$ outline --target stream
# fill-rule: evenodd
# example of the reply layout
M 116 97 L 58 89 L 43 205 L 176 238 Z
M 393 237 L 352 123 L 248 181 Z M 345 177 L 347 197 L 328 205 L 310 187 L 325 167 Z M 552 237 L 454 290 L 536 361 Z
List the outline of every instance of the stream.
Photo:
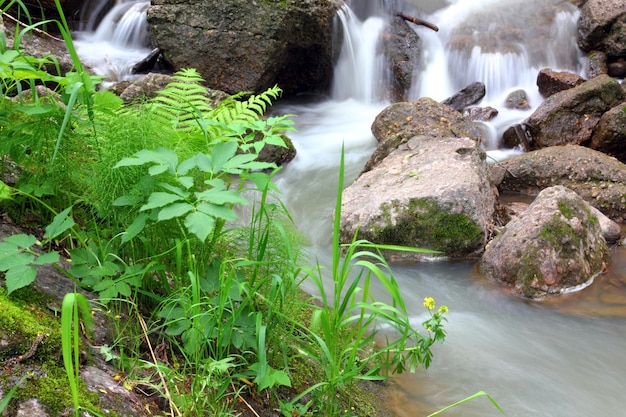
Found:
M 412 25 L 424 43 L 423 69 L 415 69 L 409 100 L 427 96 L 440 101 L 475 80 L 486 84 L 487 95 L 480 105 L 496 107 L 501 113 L 484 127 L 486 149 L 495 160 L 517 152 L 499 150 L 498 138 L 506 127 L 527 117 L 541 101 L 535 83 L 538 71 L 546 67 L 583 74 L 584 60 L 576 47 L 575 35 L 578 12 L 572 2 L 557 0 L 503 0 L 411 1 L 354 0 L 340 10 L 336 23 L 344 25 L 344 46 L 337 65 L 330 96 L 305 103 L 280 103 L 274 111 L 294 114 L 298 131 L 290 134 L 298 156 L 282 170 L 276 180 L 296 224 L 309 238 L 308 252 L 323 264 L 329 263 L 332 225 L 341 150 L 345 146 L 347 185 L 355 178 L 377 145 L 369 129 L 374 117 L 390 103 L 385 102 L 377 43 L 389 11 L 402 7 L 441 28 L 439 32 Z M 388 402 L 397 416 L 424 416 L 482 390 L 491 395 L 510 417 L 548 416 L 556 417 L 623 416 L 622 394 L 626 383 L 626 250 L 615 246 L 610 269 L 586 290 L 543 303 L 528 302 L 511 296 L 506 290 L 476 273 L 473 262 L 431 262 L 393 266 L 416 327 L 427 317 L 422 301 L 426 295 L 449 307 L 446 342 L 435 346 L 431 368 L 393 378 Z M 484 396 L 444 412 L 444 416 L 485 417 L 502 415 Z M 525 89 L 532 108 L 524 111 L 503 109 L 506 96 L 515 89 Z M 95 40 L 83 35 L 86 46 Z

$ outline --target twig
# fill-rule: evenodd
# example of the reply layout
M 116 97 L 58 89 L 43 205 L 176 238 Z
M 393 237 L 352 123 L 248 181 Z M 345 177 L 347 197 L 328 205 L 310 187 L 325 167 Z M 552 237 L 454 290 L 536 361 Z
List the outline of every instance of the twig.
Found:
M 157 371 L 162 384 L 163 384 L 163 388 L 168 399 L 168 403 L 170 408 L 170 412 L 172 417 L 182 415 L 174 403 L 173 404 L 172 398 L 166 383 L 165 378 L 159 368 L 157 359 L 153 349 L 150 342 L 148 332 L 147 326 L 142 316 L 136 310 L 136 315 L 141 326 L 143 332 L 146 338 L 146 340 L 153 362 L 154 360 L 155 368 Z
M 33 27 L 31 27 L 31 29 L 42 35 L 44 35 L 51 38 L 52 39 L 60 42 L 64 42 L 63 40 L 52 35 L 40 29 Z M 7 17 L 15 23 L 24 27 L 28 27 L 28 25 L 27 25 L 5 12 L 3 12 L 2 15 L 3 17 Z
M 245 404 L 256 417 L 260 417 L 259 415 L 249 403 L 240 395 L 238 395 L 238 398 L 245 403 Z M 235 388 L 233 383 L 231 381 L 231 385 L 234 391 L 236 392 Z
M 398 12 L 396 15 L 401 18 L 414 24 L 424 26 L 436 32 L 438 32 L 439 28 L 435 25 L 431 23 L 421 19 L 419 19 L 415 17 L 406 15 L 402 13 Z

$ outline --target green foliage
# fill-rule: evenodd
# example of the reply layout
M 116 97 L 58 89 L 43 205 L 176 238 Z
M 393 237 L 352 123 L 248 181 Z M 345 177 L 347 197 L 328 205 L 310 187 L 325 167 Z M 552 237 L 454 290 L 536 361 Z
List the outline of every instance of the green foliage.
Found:
M 57 263 L 60 259 L 58 252 L 53 251 L 44 253 L 35 250 L 33 247 L 38 246 L 44 246 L 49 244 L 58 236 L 64 233 L 75 225 L 74 221 L 69 214 L 71 206 L 60 213 L 56 215 L 52 223 L 46 227 L 43 242 L 38 241 L 36 237 L 32 235 L 22 234 L 17 234 L 6 237 L 0 244 L 0 271 L 5 272 L 5 282 L 9 294 L 16 290 L 29 285 L 35 280 L 37 272 L 37 266 Z
M 80 327 L 79 322 L 81 318 L 87 329 L 91 329 L 93 326 L 91 315 L 91 310 L 85 296 L 79 293 L 69 293 L 64 296 L 62 307 L 61 328 L 62 336 L 62 347 L 63 361 L 72 394 L 74 406 L 74 412 L 76 417 L 81 416 L 81 407 L 79 395 L 80 347 Z
M 501 412 L 502 414 L 507 415 L 504 411 L 500 406 L 495 400 L 495 399 L 485 392 L 484 391 L 480 391 L 476 393 L 461 400 L 443 408 L 442 409 L 428 415 L 427 417 L 433 417 L 438 415 L 450 409 L 458 406 L 467 402 L 483 396 L 486 396 L 495 408 Z
M 391 269 L 379 251 L 384 250 L 407 250 L 419 252 L 432 252 L 418 249 L 372 244 L 366 241 L 353 239 L 351 243 L 343 246 L 339 244 L 340 228 L 341 195 L 343 188 L 343 154 L 342 156 L 333 234 L 333 258 L 330 274 L 333 286 L 331 290 L 325 285 L 323 269 L 319 266 L 306 270 L 309 277 L 314 281 L 320 294 L 319 303 L 310 303 L 314 308 L 312 322 L 308 328 L 300 324 L 302 332 L 306 335 L 305 342 L 300 348 L 306 358 L 313 361 L 323 370 L 325 379 L 309 388 L 292 400 L 286 409 L 288 413 L 305 394 L 313 394 L 316 401 L 312 406 L 319 409 L 323 415 L 338 415 L 340 404 L 335 398 L 338 392 L 345 392 L 358 380 L 384 380 L 389 374 L 402 373 L 407 367 L 413 373 L 420 364 L 426 368 L 430 365 L 432 356 L 430 348 L 436 341 L 443 342 L 445 335 L 442 325 L 448 308 L 442 305 L 424 324 L 429 336 L 424 336 L 412 327 L 400 289 Z M 374 300 L 370 291 L 371 279 L 378 279 L 391 298 L 391 304 Z M 381 329 L 387 329 L 391 332 L 383 345 L 376 345 L 375 340 Z M 433 298 L 426 298 L 424 304 L 431 313 L 435 306 Z

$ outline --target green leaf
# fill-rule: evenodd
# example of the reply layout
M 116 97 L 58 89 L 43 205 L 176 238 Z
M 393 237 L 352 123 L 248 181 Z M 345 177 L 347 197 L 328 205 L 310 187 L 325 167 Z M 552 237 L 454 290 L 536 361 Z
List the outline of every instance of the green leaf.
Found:
M 194 208 L 191 204 L 184 202 L 180 203 L 175 203 L 165 207 L 160 210 L 158 214 L 158 220 L 161 221 L 170 219 L 176 217 L 181 217 L 186 214 L 190 211 L 194 209 Z
M 16 253 L 10 256 L 3 257 L 0 261 L 0 271 L 5 271 L 16 268 L 24 266 L 30 265 L 35 259 L 34 255 L 27 253 L 23 253 L 19 252 L 21 253 Z
M 208 236 L 213 230 L 215 225 L 215 219 L 212 217 L 200 212 L 193 212 L 187 216 L 184 223 L 187 228 L 190 232 L 198 237 L 200 241 L 204 242 Z
M 142 232 L 145 226 L 147 220 L 149 216 L 145 213 L 140 213 L 135 219 L 127 229 L 122 237 L 122 243 L 128 242 L 134 238 L 140 233 Z
M 137 204 L 139 203 L 144 199 L 140 196 L 130 196 L 126 195 L 118 198 L 113 202 L 113 206 L 119 206 L 117 207 L 126 206 L 132 206 Z
M 8 200 L 12 200 L 12 196 L 13 188 L 4 183 L 4 182 L 0 181 L 0 201 Z
M 196 193 L 196 196 L 198 200 L 204 201 L 219 205 L 224 204 L 237 204 L 237 203 L 245 205 L 249 203 L 247 199 L 243 198 L 237 191 L 231 190 L 222 190 L 210 189 L 205 191 Z
M 232 141 L 227 142 L 223 142 L 216 145 L 213 149 L 211 153 L 212 168 L 213 172 L 217 172 L 222 170 L 222 168 L 229 160 L 235 156 L 238 146 L 237 142 Z
M 9 294 L 16 290 L 29 285 L 35 280 L 37 271 L 35 267 L 28 265 L 21 265 L 10 269 L 6 272 L 5 277 L 6 285 L 8 293 Z
M 150 195 L 147 203 L 140 208 L 140 211 L 143 211 L 155 208 L 160 208 L 168 205 L 175 202 L 184 199 L 177 195 L 169 193 L 163 192 L 155 192 Z
M 230 208 L 226 206 L 222 205 L 218 205 L 206 203 L 201 203 L 197 205 L 197 210 L 201 212 L 209 215 L 216 218 L 220 218 L 229 221 L 234 221 L 238 219 L 238 217 L 234 211 Z
M 58 236 L 66 231 L 75 225 L 75 221 L 69 214 L 69 213 L 73 206 L 70 206 L 54 217 L 52 223 L 46 227 L 45 231 L 44 238 L 48 239 L 52 239 Z
M 45 253 L 37 257 L 37 258 L 34 263 L 36 265 L 42 265 L 55 263 L 59 261 L 60 259 L 59 253 L 54 251 L 52 252 Z
M 30 235 L 22 234 L 12 235 L 4 238 L 4 242 L 12 244 L 18 246 L 22 248 L 29 248 L 35 244 L 37 240 L 34 236 Z

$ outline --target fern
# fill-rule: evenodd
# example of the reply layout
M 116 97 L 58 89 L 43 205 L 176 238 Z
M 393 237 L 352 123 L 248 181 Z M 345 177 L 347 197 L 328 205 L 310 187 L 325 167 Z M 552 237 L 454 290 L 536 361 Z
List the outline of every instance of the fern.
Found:
M 242 150 L 247 151 L 254 147 L 257 154 L 263 146 L 263 142 L 284 146 L 284 141 L 276 134 L 281 130 L 289 130 L 290 126 L 282 120 L 278 123 L 268 123 L 262 119 L 269 105 L 281 95 L 282 91 L 277 85 L 257 95 L 246 92 L 239 93 L 223 100 L 213 109 L 210 104 L 212 101 L 206 88 L 202 85 L 204 80 L 195 69 L 185 69 L 175 73 L 172 81 L 147 104 L 148 112 L 154 116 L 158 123 L 172 127 L 181 137 L 175 148 L 186 147 L 199 138 L 208 149 L 216 143 L 235 140 L 242 145 Z M 258 142 L 259 132 L 266 141 Z
M 172 77 L 172 81 L 162 90 L 158 92 L 156 97 L 149 104 L 149 111 L 159 120 L 163 123 L 172 125 L 175 128 L 185 132 L 199 128 L 197 121 L 212 111 L 209 101 L 210 101 L 207 89 L 201 85 L 204 80 L 195 69 L 185 69 L 175 73 Z

